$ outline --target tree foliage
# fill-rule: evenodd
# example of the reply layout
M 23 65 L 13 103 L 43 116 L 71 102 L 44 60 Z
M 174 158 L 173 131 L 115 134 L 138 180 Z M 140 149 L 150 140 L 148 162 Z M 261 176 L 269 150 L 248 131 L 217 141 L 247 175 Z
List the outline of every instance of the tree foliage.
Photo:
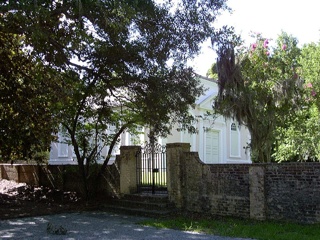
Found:
M 207 77 L 215 79 L 218 79 L 217 64 L 215 63 L 214 62 L 208 70 L 206 74 Z
M 57 125 L 54 119 L 54 102 L 56 102 L 56 97 L 53 93 L 56 89 L 54 81 L 41 62 L 34 61 L 27 53 L 22 51 L 23 43 L 23 37 L 15 34 L 4 33 L 0 32 L 0 115 L 0 161 L 25 160 L 34 159 L 41 156 L 41 152 L 45 152 L 49 150 L 50 144 L 53 139 L 52 133 L 56 130 Z
M 319 111 L 313 103 L 311 106 L 306 105 L 304 109 L 297 111 L 294 118 L 287 122 L 286 126 L 277 128 L 277 135 L 276 146 L 273 153 L 273 157 L 277 162 L 292 161 L 296 162 L 309 161 L 319 161 L 320 157 L 320 145 L 319 143 L 320 139 L 319 130 L 320 132 L 319 117 L 320 119 Z
M 300 51 L 297 45 L 297 40 L 283 32 L 277 40 L 274 47 L 270 46 L 269 40 L 258 34 L 254 36 L 257 40 L 248 48 L 236 46 L 232 42 L 221 43 L 218 47 L 218 59 L 217 61 L 219 92 L 214 104 L 214 109 L 218 114 L 236 119 L 241 124 L 245 125 L 248 129 L 251 135 L 251 143 L 250 143 L 252 159 L 255 162 L 270 162 L 272 150 L 276 139 L 276 128 L 282 126 L 294 116 L 295 109 L 299 109 L 301 98 L 301 82 L 297 73 L 299 67 L 298 62 Z
M 108 162 L 112 148 L 123 131 L 132 129 L 139 125 L 152 126 L 154 134 L 166 135 L 175 124 L 193 131 L 189 124 L 193 119 L 188 114 L 188 110 L 202 90 L 194 76 L 193 70 L 185 66 L 186 61 L 199 52 L 200 43 L 214 33 L 213 22 L 220 11 L 226 9 L 225 0 L 162 1 L 162 3 L 148 0 L 130 1 L 113 0 L 105 1 L 43 1 L 9 1 L 0 3 L 0 32 L 18 34 L 24 36 L 24 44 L 28 46 L 33 57 L 39 60 L 61 80 L 58 105 L 59 109 L 58 117 L 61 121 L 61 125 L 72 144 L 79 164 L 79 171 L 84 181 L 86 193 L 88 189 L 87 181 L 90 177 L 89 165 L 96 161 L 99 154 L 101 143 L 109 145 L 110 150 L 99 173 L 102 173 Z M 111 124 L 116 127 L 112 135 L 108 130 Z M 167 64 L 170 59 L 173 64 Z
M 300 68 L 299 74 L 304 81 L 303 88 L 303 108 L 296 112 L 295 117 L 287 122 L 287 127 L 278 128 L 277 146 L 273 155 L 276 161 L 319 161 L 320 157 L 320 150 L 319 107 L 319 83 L 320 71 L 319 73 L 320 65 L 320 44 L 311 43 L 306 45 L 302 48 L 300 57 L 298 61 Z

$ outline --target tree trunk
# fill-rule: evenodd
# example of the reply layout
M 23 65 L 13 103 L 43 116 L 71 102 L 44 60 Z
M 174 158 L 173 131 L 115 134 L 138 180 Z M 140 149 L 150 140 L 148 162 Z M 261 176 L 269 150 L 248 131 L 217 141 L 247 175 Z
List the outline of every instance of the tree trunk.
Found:
M 89 192 L 87 179 L 87 175 L 85 169 L 84 161 L 83 160 L 79 160 L 81 161 L 78 161 L 79 173 L 82 180 L 84 195 L 86 201 L 90 200 L 89 199 Z
M 272 134 L 273 131 L 269 127 L 264 130 L 257 131 L 256 128 L 254 131 L 249 129 L 251 136 L 251 158 L 253 162 L 258 163 L 258 162 L 262 163 L 266 163 L 271 162 L 271 155 L 273 139 Z

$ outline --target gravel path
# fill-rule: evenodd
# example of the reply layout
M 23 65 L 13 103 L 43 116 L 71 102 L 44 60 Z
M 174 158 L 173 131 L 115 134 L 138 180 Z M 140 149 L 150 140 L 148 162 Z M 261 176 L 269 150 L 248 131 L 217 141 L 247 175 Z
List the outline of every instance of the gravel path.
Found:
M 59 214 L 55 215 L 6 220 L 0 221 L 0 239 L 87 239 L 94 239 L 125 240 L 136 240 L 149 239 L 154 240 L 158 239 L 173 240 L 181 240 L 179 239 L 188 240 L 236 240 L 241 238 L 231 238 L 215 236 L 168 229 L 159 229 L 151 227 L 142 226 L 137 223 L 147 218 L 122 215 L 102 212 L 85 212 L 81 213 L 77 213 Z M 67 231 L 65 235 L 58 235 L 57 233 L 63 234 Z M 48 224 L 51 224 L 48 230 Z

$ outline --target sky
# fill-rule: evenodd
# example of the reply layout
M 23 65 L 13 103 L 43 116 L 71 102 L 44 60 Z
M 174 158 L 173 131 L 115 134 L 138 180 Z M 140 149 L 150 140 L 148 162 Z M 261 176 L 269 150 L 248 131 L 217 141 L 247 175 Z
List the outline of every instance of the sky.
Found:
M 233 12 L 232 14 L 228 13 L 227 12 L 218 17 L 218 21 L 215 24 L 216 27 L 227 25 L 234 26 L 237 33 L 240 34 L 247 44 L 253 43 L 253 39 L 249 37 L 250 31 L 262 33 L 264 37 L 275 40 L 282 30 L 292 35 L 298 39 L 300 46 L 307 43 L 316 42 L 320 41 L 320 16 L 319 12 L 320 2 L 319 0 L 243 0 L 228 0 L 228 6 L 232 8 Z M 211 46 L 210 41 L 203 44 L 202 53 L 193 61 L 191 65 L 194 66 L 197 73 L 205 76 L 207 71 L 215 60 L 215 52 L 209 47 Z

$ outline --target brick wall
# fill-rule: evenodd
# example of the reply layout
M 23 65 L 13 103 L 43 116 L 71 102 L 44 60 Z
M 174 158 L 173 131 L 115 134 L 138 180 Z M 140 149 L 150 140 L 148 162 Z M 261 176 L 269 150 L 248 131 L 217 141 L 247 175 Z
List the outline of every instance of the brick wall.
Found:
M 296 221 L 304 223 L 311 223 L 320 222 L 320 163 L 303 163 L 239 164 L 205 164 L 199 160 L 198 153 L 191 153 L 187 145 L 179 144 L 172 145 L 168 144 L 167 148 L 168 164 L 168 175 L 171 179 L 168 183 L 169 195 L 169 199 L 175 203 L 180 208 L 185 210 L 208 214 L 249 218 L 261 220 L 270 219 Z M 170 166 L 174 166 L 176 169 L 172 173 Z
M 82 181 L 79 176 L 78 165 L 42 165 L 4 164 L 0 164 L 0 179 L 12 180 L 18 182 L 24 182 L 31 185 L 57 188 L 66 191 L 75 191 L 79 193 L 84 193 Z M 136 161 L 135 157 L 136 153 L 140 148 L 139 146 L 123 146 L 120 148 L 121 156 L 116 156 L 116 161 L 112 164 L 107 166 L 106 170 L 98 186 L 99 196 L 104 196 L 121 197 L 121 195 L 136 192 Z M 92 182 L 89 179 L 89 184 L 97 184 Z
M 12 180 L 17 182 L 21 182 L 36 186 L 42 186 L 46 187 L 55 188 L 65 191 L 75 191 L 79 193 L 83 193 L 81 178 L 79 177 L 77 165 L 21 165 L 23 164 L 16 165 L 6 164 L 2 164 L 0 167 L 0 179 Z M 99 186 L 99 193 L 102 195 L 119 196 L 120 180 L 120 174 L 117 160 L 114 164 L 108 166 L 101 182 Z
M 38 185 L 39 183 L 39 167 L 36 165 L 21 165 L 23 164 L 15 165 L 7 164 L 3 164 L 1 165 L 0 166 L 0 179 L 6 179 L 13 180 L 17 182 L 23 182 L 27 183 L 31 185 Z
M 214 215 L 242 217 L 249 218 L 250 214 L 249 181 L 249 175 L 248 173 L 249 165 L 211 164 L 203 164 L 198 157 L 198 153 L 186 153 L 185 163 L 182 168 L 182 180 L 184 209 L 191 211 L 209 213 Z
M 198 153 L 190 152 L 190 144 L 176 143 L 167 145 L 167 179 L 169 199 L 180 209 L 208 214 L 249 218 L 262 220 L 269 219 L 296 221 L 306 223 L 320 222 L 320 163 L 242 164 L 205 164 L 198 158 Z M 38 185 L 51 186 L 66 190 L 79 191 L 80 184 L 76 166 L 56 166 L 18 165 L 2 164 L 0 168 L 0 178 Z M 136 164 L 135 154 L 138 147 L 124 147 L 114 164 L 109 165 L 100 185 L 100 192 L 106 194 L 119 197 L 123 194 L 134 193 L 136 186 Z
M 281 164 L 270 164 L 265 166 L 265 186 L 266 198 L 267 218 L 272 219 L 285 219 L 296 220 L 302 222 L 320 222 L 320 163 L 285 163 Z
M 120 193 L 120 156 L 119 154 L 116 158 L 115 162 L 111 165 L 108 166 L 102 180 L 101 181 L 99 192 L 103 193 L 101 194 L 117 197 L 119 198 L 121 194 Z

